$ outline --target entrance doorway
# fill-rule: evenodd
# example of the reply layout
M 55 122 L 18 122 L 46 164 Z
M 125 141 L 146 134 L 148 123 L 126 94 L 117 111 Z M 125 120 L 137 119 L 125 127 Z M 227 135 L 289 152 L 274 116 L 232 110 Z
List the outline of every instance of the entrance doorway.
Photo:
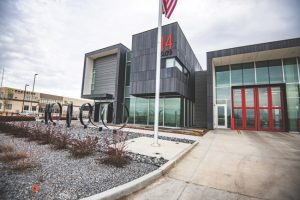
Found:
M 227 105 L 225 104 L 217 104 L 216 107 L 217 107 L 216 112 L 217 110 L 217 128 L 227 128 Z
M 283 86 L 281 85 L 279 86 L 267 86 L 245 87 L 232 88 L 232 129 L 254 130 L 277 131 L 285 131 L 285 114 L 283 92 Z

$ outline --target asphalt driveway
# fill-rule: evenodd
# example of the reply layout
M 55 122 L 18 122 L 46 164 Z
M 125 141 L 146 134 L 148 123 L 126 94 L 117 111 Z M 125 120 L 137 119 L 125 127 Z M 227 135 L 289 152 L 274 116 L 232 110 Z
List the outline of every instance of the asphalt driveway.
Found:
M 247 199 L 300 199 L 300 135 L 296 134 L 272 132 L 240 131 L 241 133 L 231 130 L 215 130 L 210 132 L 201 138 L 199 144 L 188 154 L 169 173 L 146 188 L 126 198 L 127 199 L 170 199 L 168 200 L 179 199 Z

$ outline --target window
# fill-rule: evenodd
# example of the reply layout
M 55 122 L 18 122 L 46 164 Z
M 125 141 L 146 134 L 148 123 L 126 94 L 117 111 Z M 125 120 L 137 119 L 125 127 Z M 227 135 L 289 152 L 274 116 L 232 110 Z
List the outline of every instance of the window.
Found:
M 284 59 L 283 61 L 284 69 L 285 79 L 286 83 L 293 83 L 298 82 L 298 78 L 297 63 L 295 58 L 291 59 Z
M 8 99 L 13 99 L 13 93 L 8 93 Z
M 130 75 L 131 65 L 129 62 L 126 67 L 125 81 L 125 85 L 128 86 L 130 85 Z
M 32 111 L 36 111 L 36 106 L 32 106 Z
M 282 64 L 281 60 L 273 60 L 268 62 L 269 66 L 269 73 L 270 79 L 270 83 L 282 83 L 283 81 Z
M 92 75 L 92 79 L 91 90 L 94 91 L 95 87 L 95 80 L 96 70 L 94 65 Z
M 255 76 L 254 63 L 247 63 L 243 64 L 243 83 L 244 85 L 248 85 L 255 84 Z
M 229 86 L 230 84 L 230 75 L 229 66 L 219 66 L 215 68 L 216 74 L 216 86 L 218 87 L 222 87 Z
M 243 81 L 243 69 L 242 64 L 238 64 L 234 65 L 231 65 L 231 84 L 234 85 L 242 85 Z
M 29 110 L 29 106 L 28 105 L 24 105 L 24 110 Z
M 165 126 L 180 127 L 181 125 L 181 119 L 180 121 L 181 113 L 180 115 L 181 111 L 180 109 L 181 105 L 181 99 L 179 98 L 165 98 L 164 114 L 164 124 Z
M 12 104 L 6 104 L 5 107 L 6 110 L 11 110 L 12 108 Z
M 148 112 L 148 99 L 142 98 L 138 98 L 136 99 L 135 112 L 135 123 L 138 124 L 147 124 Z
M 257 62 L 256 65 L 256 71 L 257 83 L 262 84 L 269 84 L 269 72 L 268 63 L 265 61 L 261 61 L 263 62 Z
M 174 58 L 168 58 L 170 59 L 166 59 L 166 68 L 177 67 L 182 73 L 183 69 L 183 68 L 181 64 Z

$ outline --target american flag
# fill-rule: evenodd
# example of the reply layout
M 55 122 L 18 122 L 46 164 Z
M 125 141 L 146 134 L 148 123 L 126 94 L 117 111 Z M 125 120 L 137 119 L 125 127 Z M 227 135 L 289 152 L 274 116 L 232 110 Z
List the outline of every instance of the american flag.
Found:
M 162 12 L 165 16 L 166 17 L 169 19 L 171 15 L 174 10 L 177 3 L 177 0 L 161 0 L 163 1 L 162 4 L 163 5 Z

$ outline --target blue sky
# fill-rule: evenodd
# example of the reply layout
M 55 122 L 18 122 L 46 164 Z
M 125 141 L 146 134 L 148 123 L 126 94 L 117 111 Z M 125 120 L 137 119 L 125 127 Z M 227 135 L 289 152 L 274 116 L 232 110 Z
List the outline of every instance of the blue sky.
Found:
M 113 1 L 101 0 L 0 0 L 0 71 L 5 66 L 4 86 L 23 89 L 25 84 L 29 84 L 31 89 L 34 74 L 38 73 L 35 90 L 48 93 L 73 97 L 80 97 L 84 57 L 85 53 L 118 43 L 122 43 L 131 49 L 131 35 L 157 27 L 158 1 L 148 0 L 117 0 Z M 203 68 L 206 69 L 206 52 L 214 50 L 265 42 L 300 37 L 300 0 L 178 0 L 177 6 L 170 20 L 163 19 L 163 24 L 171 23 L 177 20 L 200 62 Z

